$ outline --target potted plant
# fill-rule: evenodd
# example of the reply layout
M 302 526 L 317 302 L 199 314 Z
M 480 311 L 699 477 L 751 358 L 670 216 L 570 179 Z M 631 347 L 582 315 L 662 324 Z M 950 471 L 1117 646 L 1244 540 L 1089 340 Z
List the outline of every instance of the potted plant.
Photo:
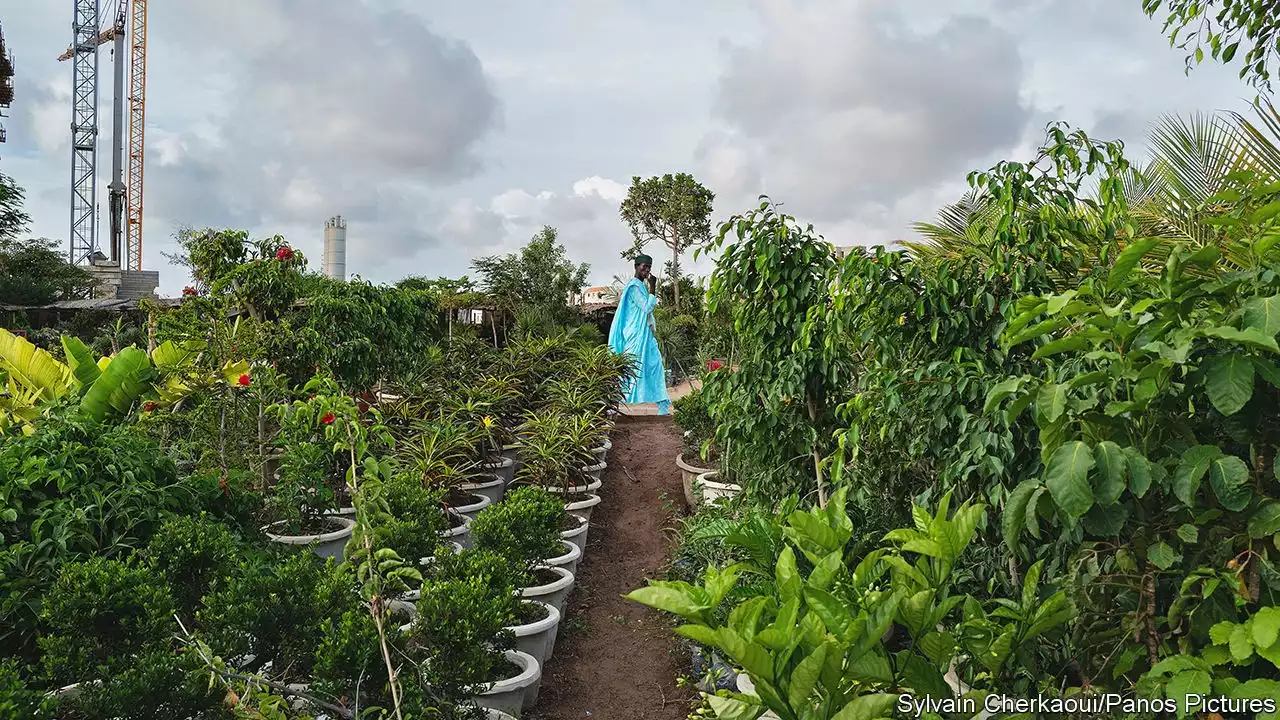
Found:
M 423 489 L 441 489 L 445 491 L 441 504 L 449 525 L 444 534 L 446 540 L 459 542 L 466 548 L 469 544 L 466 539 L 467 527 L 472 517 L 491 503 L 490 497 L 465 489 L 473 463 L 469 453 L 477 441 L 474 431 L 451 416 L 432 420 L 415 420 L 412 424 L 414 434 L 399 443 L 396 450 L 398 460 L 404 469 L 415 476 Z
M 519 716 L 523 708 L 525 693 L 541 678 L 541 666 L 532 655 L 514 650 L 515 638 L 509 629 L 519 617 L 519 601 L 514 592 L 522 571 L 502 556 L 489 552 L 469 551 L 457 556 L 446 554 L 438 557 L 422 587 L 413 622 L 408 632 L 408 652 L 420 665 L 424 683 L 446 699 L 462 701 L 469 697 L 478 705 Z
M 473 546 L 476 550 L 488 551 L 516 562 L 524 573 L 523 588 L 557 582 L 562 577 L 552 572 L 540 571 L 549 566 L 559 565 L 572 573 L 581 554 L 579 547 L 559 537 L 564 528 L 577 525 L 577 519 L 565 512 L 562 500 L 544 489 L 528 485 L 515 488 L 502 505 L 492 507 L 481 513 L 472 527 Z M 561 609 L 549 603 L 542 604 L 551 610 L 538 615 L 539 605 L 528 605 L 539 601 L 529 599 L 522 608 L 521 626 L 513 629 L 518 639 L 517 648 L 533 655 L 543 662 L 550 657 Z M 574 564 L 570 567 L 565 557 Z
M 676 457 L 676 465 L 680 469 L 686 502 L 690 508 L 697 507 L 697 502 L 694 493 L 694 482 L 698 476 L 714 471 L 718 464 L 719 453 L 714 444 L 715 425 L 707 409 L 701 389 L 697 389 L 673 402 L 673 421 L 682 432 L 683 452 Z
M 350 427 L 364 431 L 355 402 L 342 392 L 331 378 L 316 376 L 302 390 L 309 396 L 289 404 L 277 404 L 267 408 L 267 414 L 279 422 L 281 429 L 276 441 L 283 451 L 275 484 L 264 502 L 270 521 L 263 529 L 272 541 L 283 544 L 311 546 L 317 554 L 341 561 L 343 549 L 354 528 L 354 519 L 331 514 L 339 508 L 339 490 L 346 486 L 335 478 L 341 463 L 338 454 L 333 451 L 333 439 Z

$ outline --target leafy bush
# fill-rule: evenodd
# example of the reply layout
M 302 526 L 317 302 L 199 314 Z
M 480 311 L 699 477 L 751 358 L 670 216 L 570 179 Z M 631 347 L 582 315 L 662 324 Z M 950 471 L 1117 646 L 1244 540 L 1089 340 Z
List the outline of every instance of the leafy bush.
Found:
M 487 552 L 467 551 L 451 559 L 448 555 L 439 559 L 430 579 L 423 583 L 414 621 L 409 634 L 411 648 L 416 648 L 424 661 L 420 666 L 423 680 L 438 694 L 448 700 L 461 701 L 472 696 L 486 683 L 498 679 L 504 670 L 505 662 L 502 651 L 514 647 L 514 637 L 507 628 L 515 624 L 519 606 L 514 579 L 516 574 L 513 564 L 503 557 Z
M 390 708 L 393 704 L 386 670 L 380 651 L 378 630 L 370 613 L 364 607 L 347 610 L 341 617 L 326 619 L 322 630 L 322 641 L 317 649 L 313 674 L 315 688 L 323 696 L 348 699 L 349 705 L 364 708 Z M 388 630 L 394 640 L 397 632 L 392 622 Z
M 359 604 L 353 578 L 346 568 L 322 560 L 309 551 L 287 552 L 282 561 L 274 562 L 252 559 L 242 561 L 232 574 L 216 584 L 196 615 L 200 635 L 218 656 L 253 672 L 269 662 L 278 670 L 287 670 L 297 677 L 306 677 L 314 662 L 316 649 L 323 640 L 326 621 L 335 621 Z
M 100 717 L 116 720 L 152 720 L 156 718 L 190 718 L 194 720 L 229 720 L 233 716 L 224 704 L 225 694 L 209 686 L 204 663 L 191 652 L 174 650 L 168 647 L 156 647 L 130 659 L 129 666 L 100 685 L 89 684 L 81 687 L 77 695 L 58 704 L 58 717 L 73 720 L 95 720 Z
M 129 666 L 134 655 L 155 647 L 163 647 L 174 632 L 173 602 L 161 573 L 136 563 L 94 558 L 63 566 L 57 580 L 44 597 L 41 622 L 45 630 L 39 640 L 43 666 L 50 679 L 61 684 L 110 679 Z
M 672 402 L 674 423 L 681 430 L 685 461 L 696 466 L 699 460 L 714 465 L 719 456 L 712 445 L 715 435 L 715 424 L 707 408 L 701 389 L 699 388 Z
M 192 619 L 203 597 L 215 582 L 230 575 L 236 565 L 241 545 L 225 526 L 202 514 L 201 516 L 176 518 L 165 523 L 151 539 L 143 554 L 148 565 L 161 573 L 172 593 L 177 610 L 184 619 Z
M 502 503 L 492 505 L 480 512 L 471 525 L 470 534 L 472 546 L 477 551 L 490 552 L 519 564 L 529 571 L 549 558 L 563 554 L 563 544 L 559 534 L 565 513 L 563 499 L 542 488 L 533 486 L 520 486 L 507 493 Z

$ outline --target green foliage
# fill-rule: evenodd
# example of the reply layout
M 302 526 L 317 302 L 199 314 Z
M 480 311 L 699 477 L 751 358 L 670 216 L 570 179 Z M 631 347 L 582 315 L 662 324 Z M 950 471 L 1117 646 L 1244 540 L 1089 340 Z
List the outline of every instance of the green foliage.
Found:
M 813 232 L 812 226 L 800 227 L 791 216 L 781 215 L 767 199 L 755 210 L 722 223 L 718 236 L 705 249 L 721 253 L 708 290 L 707 310 L 715 314 L 722 306 L 730 309 L 737 334 L 755 338 L 740 360 L 741 371 L 707 374 L 702 391 L 717 426 L 717 440 L 753 467 L 776 468 L 760 482 L 748 482 L 747 489 L 766 498 L 778 498 L 799 490 L 806 474 L 813 479 L 820 502 L 826 502 L 826 479 L 818 461 L 830 453 L 829 440 L 834 429 L 834 393 L 848 382 L 849 365 L 844 354 L 824 352 L 830 328 L 822 310 L 829 304 L 832 275 L 836 266 L 832 247 Z
M 58 301 L 79 298 L 93 285 L 93 275 L 84 268 L 70 264 L 54 242 L 46 239 L 4 239 L 4 232 L 0 229 L 0 303 L 13 305 L 42 306 Z
M 164 645 L 171 634 L 173 603 L 161 574 L 142 565 L 97 557 L 64 566 L 43 601 L 41 623 L 46 629 L 39 641 L 44 669 L 50 679 L 62 685 L 96 679 L 108 679 L 130 666 L 133 654 Z
M 633 178 L 626 197 L 620 205 L 620 216 L 629 226 L 635 239 L 635 244 L 621 255 L 626 259 L 633 259 L 651 240 L 661 240 L 671 252 L 668 270 L 673 283 L 673 307 L 678 314 L 682 308 L 679 258 L 688 248 L 711 239 L 710 217 L 715 194 L 686 173 L 653 177 L 643 180 L 637 176 Z
M 196 517 L 178 517 L 165 522 L 150 540 L 143 554 L 147 565 L 161 573 L 171 591 L 177 612 L 187 620 L 192 619 L 203 597 L 217 581 L 229 575 L 233 571 L 241 549 L 241 543 L 224 525 L 213 520 L 207 514 Z
M 502 503 L 492 505 L 480 512 L 471 525 L 470 534 L 472 546 L 475 550 L 491 552 L 518 564 L 530 571 L 550 558 L 563 555 L 563 544 L 559 535 L 565 515 L 563 500 L 542 488 L 533 486 L 522 486 L 513 489 L 505 496 Z
M 1169 36 L 1170 44 L 1188 52 L 1185 61 L 1187 71 L 1204 61 L 1206 55 L 1225 64 L 1230 64 L 1244 44 L 1240 78 L 1246 78 L 1259 89 L 1269 91 L 1272 66 L 1280 49 L 1280 29 L 1274 7 L 1269 3 L 1240 0 L 1211 0 L 1196 2 L 1189 0 L 1142 0 L 1143 12 L 1152 17 L 1164 10 L 1165 14 L 1163 29 Z
M 540 337 L 552 334 L 556 328 L 577 326 L 580 320 L 577 313 L 567 305 L 570 294 L 580 292 L 586 280 L 589 267 L 585 264 L 574 265 L 567 257 L 564 246 L 558 243 L 556 230 L 548 225 L 530 240 L 518 254 L 482 257 L 473 261 L 474 269 L 481 275 L 484 292 L 492 298 L 500 310 L 512 316 L 524 316 L 525 328 Z
M 697 466 L 695 459 L 714 465 L 718 460 L 719 451 L 714 447 L 716 427 L 707 407 L 702 389 L 699 388 L 672 402 L 674 424 L 683 432 L 682 438 L 685 461 Z
M 506 664 L 501 651 L 514 647 L 514 637 L 507 628 L 516 624 L 519 602 L 516 595 L 518 573 L 513 563 L 502 557 L 488 552 L 466 551 L 458 556 L 447 554 L 438 558 L 430 579 L 423 583 L 409 637 L 421 654 L 420 677 L 442 699 L 457 702 L 472 697 L 484 684 L 500 678 Z
M 314 662 L 316 649 L 321 645 L 328 622 L 339 622 L 343 615 L 359 605 L 354 580 L 348 568 L 327 563 L 309 552 L 291 552 L 277 563 L 253 558 L 242 559 L 235 571 L 217 582 L 196 615 L 201 637 L 217 655 L 234 661 L 247 671 L 257 671 L 270 661 L 278 673 L 288 673 L 287 677 L 306 677 Z

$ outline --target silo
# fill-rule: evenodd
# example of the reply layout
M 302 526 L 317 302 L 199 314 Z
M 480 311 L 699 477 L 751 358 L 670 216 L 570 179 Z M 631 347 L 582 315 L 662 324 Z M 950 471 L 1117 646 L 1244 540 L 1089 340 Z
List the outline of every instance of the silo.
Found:
M 324 273 L 330 278 L 345 281 L 346 277 L 345 262 L 346 231 L 347 225 L 341 216 L 335 216 L 326 221 L 324 235 Z

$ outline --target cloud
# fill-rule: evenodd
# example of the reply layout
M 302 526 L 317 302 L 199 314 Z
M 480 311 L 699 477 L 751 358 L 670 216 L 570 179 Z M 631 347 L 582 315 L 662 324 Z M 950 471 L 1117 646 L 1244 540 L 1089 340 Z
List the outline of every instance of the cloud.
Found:
M 1032 112 L 1019 95 L 1024 70 L 1015 37 L 984 16 L 943 17 L 935 30 L 920 31 L 887 3 L 865 0 L 812 4 L 791 0 L 763 0 L 757 4 L 766 31 L 755 43 L 727 47 L 725 69 L 718 83 L 715 111 L 724 127 L 707 134 L 697 152 L 702 173 L 725 201 L 752 205 L 755 195 L 764 191 L 810 221 L 901 229 L 907 219 L 899 213 L 918 214 L 923 208 L 903 208 L 903 199 L 930 197 L 929 188 L 963 178 L 966 171 L 1020 142 Z
M 339 213 L 364 227 L 366 240 L 378 246 L 368 254 L 382 264 L 414 255 L 435 242 L 423 217 L 439 209 L 431 190 L 474 174 L 481 166 L 475 146 L 499 121 L 499 105 L 479 60 L 466 44 L 448 39 L 429 28 L 418 16 L 345 0 L 272 0 L 198 6 L 182 14 L 209 36 L 231 38 L 228 43 L 195 50 L 210 69 L 223 112 L 209 112 L 182 132 L 161 132 L 152 144 L 160 159 L 149 167 L 147 211 L 163 223 L 249 227 L 310 227 L 316 237 L 326 216 Z

